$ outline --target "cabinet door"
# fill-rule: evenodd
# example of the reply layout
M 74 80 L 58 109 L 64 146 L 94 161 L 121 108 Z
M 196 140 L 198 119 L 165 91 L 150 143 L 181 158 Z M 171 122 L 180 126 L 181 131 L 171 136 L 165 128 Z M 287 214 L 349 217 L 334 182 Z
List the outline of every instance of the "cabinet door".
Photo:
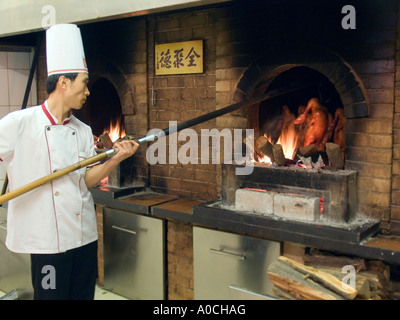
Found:
M 254 298 L 259 299 L 264 296 L 268 296 L 273 297 L 272 290 L 273 285 L 268 281 L 267 267 L 280 256 L 280 243 L 278 242 L 260 239 L 218 231 L 194 227 L 193 232 L 194 262 L 194 295 L 195 299 L 235 299 L 235 293 L 237 289 L 254 293 Z
M 162 220 L 143 216 L 128 212 L 108 208 L 104 208 L 104 287 L 109 290 L 131 299 L 164 299 L 164 229 Z

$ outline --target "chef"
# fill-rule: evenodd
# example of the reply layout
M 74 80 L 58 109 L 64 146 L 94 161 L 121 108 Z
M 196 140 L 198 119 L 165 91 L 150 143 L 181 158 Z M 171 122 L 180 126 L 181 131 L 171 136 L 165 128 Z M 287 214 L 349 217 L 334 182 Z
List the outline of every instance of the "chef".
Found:
M 31 254 L 31 265 L 34 299 L 93 299 L 97 274 L 97 226 L 93 198 L 88 190 L 106 176 L 121 162 L 134 154 L 139 146 L 136 142 L 127 140 L 114 145 L 119 151 L 107 161 L 89 168 L 82 168 L 9 201 L 8 208 L 6 246 L 13 252 Z M 75 24 L 60 24 L 52 27 L 46 31 L 47 80 L 46 89 L 49 95 L 47 100 L 40 105 L 11 113 L 0 120 L 0 158 L 4 162 L 9 180 L 9 189 L 13 190 L 95 154 L 92 130 L 73 115 L 71 111 L 81 109 L 90 93 L 87 86 L 89 78 L 80 31 Z

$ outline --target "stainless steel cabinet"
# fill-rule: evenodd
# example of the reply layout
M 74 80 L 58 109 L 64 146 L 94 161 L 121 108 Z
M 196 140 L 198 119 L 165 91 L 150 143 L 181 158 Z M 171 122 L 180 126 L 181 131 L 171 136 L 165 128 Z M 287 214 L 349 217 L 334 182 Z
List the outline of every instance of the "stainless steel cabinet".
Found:
M 280 243 L 272 241 L 260 239 L 197 227 L 193 227 L 193 234 L 194 260 L 194 299 L 266 299 L 273 298 L 272 287 L 274 286 L 268 281 L 267 267 L 280 256 Z
M 164 283 L 164 223 L 162 220 L 110 208 L 104 208 L 104 286 L 106 289 L 131 299 L 164 299 L 165 284 Z

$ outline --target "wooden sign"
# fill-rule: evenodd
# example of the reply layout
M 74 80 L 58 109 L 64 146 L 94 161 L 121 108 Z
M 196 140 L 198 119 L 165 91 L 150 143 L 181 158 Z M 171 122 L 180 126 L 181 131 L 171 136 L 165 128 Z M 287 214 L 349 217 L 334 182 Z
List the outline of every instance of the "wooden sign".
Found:
M 180 42 L 161 44 L 155 45 L 155 74 L 158 75 L 186 74 L 203 73 L 203 40 L 196 40 L 194 41 Z

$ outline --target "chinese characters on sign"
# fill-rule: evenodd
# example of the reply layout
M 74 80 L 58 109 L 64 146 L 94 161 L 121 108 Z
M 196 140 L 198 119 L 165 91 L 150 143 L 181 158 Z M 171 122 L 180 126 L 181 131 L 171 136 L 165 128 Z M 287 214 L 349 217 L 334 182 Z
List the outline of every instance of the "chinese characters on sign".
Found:
M 196 40 L 194 41 L 180 42 L 155 45 L 155 74 L 159 75 L 184 74 L 201 73 L 203 72 L 203 40 Z

